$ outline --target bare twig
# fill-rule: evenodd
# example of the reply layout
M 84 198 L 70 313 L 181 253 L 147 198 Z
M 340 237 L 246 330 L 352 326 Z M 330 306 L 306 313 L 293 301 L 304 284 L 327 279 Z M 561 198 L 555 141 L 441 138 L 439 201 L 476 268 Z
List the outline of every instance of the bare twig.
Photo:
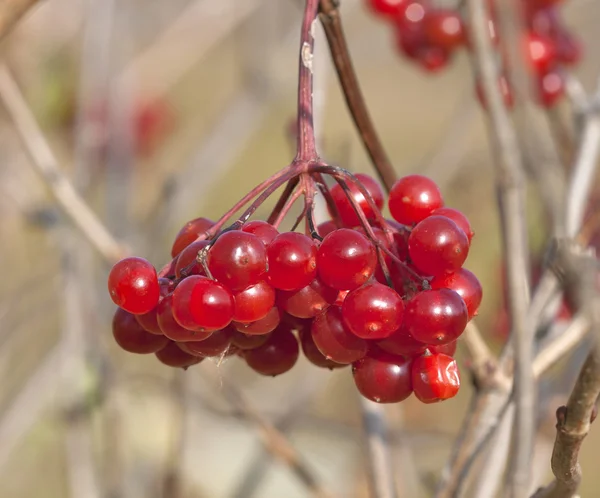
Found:
M 2 0 L 0 3 L 0 41 L 9 34 L 22 17 L 36 4 L 38 3 L 38 0 Z
M 384 150 L 368 112 L 349 53 L 342 26 L 340 14 L 336 0 L 320 0 L 320 19 L 325 31 L 332 57 L 348 108 L 365 147 L 381 180 L 389 192 L 396 179 L 396 173 Z
M 32 160 L 32 165 L 50 190 L 59 206 L 65 214 L 78 228 L 93 246 L 109 264 L 113 264 L 125 255 L 125 250 L 112 236 L 106 229 L 99 219 L 79 195 L 59 166 L 58 162 L 7 66 L 0 64 L 0 96 Z
M 467 0 L 467 8 L 474 48 L 474 62 L 482 82 L 483 91 L 489 111 L 489 132 L 496 164 L 496 178 L 503 229 L 503 244 L 507 262 L 508 306 L 511 318 L 512 334 L 515 353 L 515 400 L 516 404 L 514 438 L 515 450 L 512 462 L 512 491 L 514 496 L 524 496 L 527 492 L 534 433 L 534 383 L 531 362 L 533 354 L 532 341 L 527 329 L 527 308 L 529 300 L 528 265 L 529 260 L 524 207 L 524 170 L 518 141 L 514 128 L 498 87 L 498 71 L 492 43 L 489 37 L 486 8 L 484 0 Z
M 502 372 L 498 371 L 497 359 L 483 339 L 477 327 L 473 322 L 469 322 L 461 338 L 461 344 L 467 349 L 470 360 L 470 368 L 473 375 L 478 386 L 481 387 L 488 385 L 492 382 L 497 385 L 502 386 L 509 390 L 510 380 L 505 377 Z
M 392 466 L 384 407 L 359 396 L 362 410 L 363 424 L 367 441 L 369 458 L 367 462 L 370 476 L 371 494 L 372 498 L 394 498 L 397 496 Z

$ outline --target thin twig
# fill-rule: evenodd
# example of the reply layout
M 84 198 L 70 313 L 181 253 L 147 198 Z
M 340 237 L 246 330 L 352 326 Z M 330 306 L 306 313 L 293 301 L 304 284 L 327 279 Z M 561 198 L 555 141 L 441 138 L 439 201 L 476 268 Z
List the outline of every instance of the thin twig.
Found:
M 524 169 L 517 136 L 498 86 L 498 70 L 492 42 L 489 37 L 486 3 L 482 0 L 467 0 L 467 9 L 474 48 L 474 62 L 480 77 L 489 113 L 489 133 L 495 159 L 497 187 L 502 224 L 503 245 L 507 264 L 508 300 L 515 354 L 515 378 L 514 382 L 516 407 L 515 416 L 514 441 L 515 446 L 512 461 L 511 483 L 513 496 L 524 496 L 527 492 L 534 438 L 534 382 L 531 364 L 533 353 L 532 341 L 528 333 L 526 318 L 529 299 L 528 264 L 529 258 L 524 205 Z
M 320 0 L 320 17 L 324 29 L 338 77 L 347 105 L 364 145 L 379 176 L 385 187 L 389 191 L 396 180 L 396 174 L 392 165 L 387 156 L 375 129 L 367 109 L 350 56 L 343 29 L 340 14 L 336 0 Z
M 371 487 L 371 496 L 374 498 L 394 498 L 397 496 L 394 478 L 394 473 L 392 468 L 388 433 L 384 407 L 359 396 L 362 410 L 363 424 L 367 441 L 369 458 L 367 464 L 369 471 L 369 480 Z
M 39 126 L 33 114 L 7 66 L 3 64 L 0 67 L 0 96 L 32 160 L 31 164 L 52 193 L 58 205 L 69 219 L 75 224 L 93 246 L 109 264 L 113 264 L 124 256 L 126 252 L 122 246 L 113 238 L 96 215 L 79 195 L 59 166 L 58 162 Z
M 12 30 L 21 19 L 34 5 L 38 3 L 38 0 L 4 0 L 0 2 L 0 41 L 12 31 Z

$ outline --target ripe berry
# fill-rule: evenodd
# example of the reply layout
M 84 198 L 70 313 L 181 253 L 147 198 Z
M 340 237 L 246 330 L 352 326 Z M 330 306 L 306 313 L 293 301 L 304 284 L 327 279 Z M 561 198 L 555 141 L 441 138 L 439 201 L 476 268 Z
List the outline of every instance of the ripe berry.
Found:
M 444 354 L 449 356 L 453 356 L 456 352 L 457 346 L 457 340 L 448 343 L 439 345 L 428 345 L 427 349 L 432 353 L 437 353 Z
M 443 276 L 433 278 L 430 283 L 432 289 L 438 289 L 447 288 L 453 290 L 458 293 L 465 303 L 468 313 L 469 320 L 475 316 L 481 302 L 483 290 L 479 281 L 475 275 L 467 269 L 462 268 L 453 273 Z
M 169 341 L 165 336 L 152 334 L 143 329 L 136 320 L 134 315 L 120 308 L 115 311 L 112 323 L 112 329 L 115 340 L 122 349 L 131 353 L 144 354 L 154 353 L 165 347 Z
M 297 291 L 279 291 L 277 294 L 277 302 L 278 306 L 292 316 L 299 318 L 313 318 L 323 311 L 336 301 L 339 291 L 325 285 L 317 278 L 308 285 Z
M 184 328 L 208 331 L 221 329 L 227 326 L 233 318 L 234 306 L 233 294 L 223 285 L 206 277 L 193 275 L 180 282 L 173 294 L 173 315 L 176 321 Z
M 321 368 L 327 368 L 331 370 L 343 367 L 347 365 L 338 363 L 326 358 L 317 347 L 313 339 L 309 329 L 300 334 L 300 340 L 303 353 L 309 362 Z
M 319 235 L 323 238 L 327 235 L 335 230 L 339 229 L 338 228 L 335 223 L 331 220 L 328 220 L 324 222 L 319 224 L 316 228 Z
M 401 6 L 394 20 L 399 30 L 404 32 L 422 30 L 422 24 L 428 12 L 428 3 L 424 0 L 406 0 Z
M 367 6 L 375 13 L 387 17 L 391 17 L 397 14 L 402 6 L 407 0 L 367 0 Z
M 436 354 L 425 354 L 413 360 L 412 367 L 412 383 L 415 395 L 420 401 L 427 404 L 445 400 L 453 397 L 457 394 L 460 387 L 460 380 L 458 368 L 456 362 L 452 357 L 445 354 L 434 353 Z
M 382 339 L 389 336 L 401 326 L 404 306 L 401 298 L 395 290 L 378 282 L 372 282 L 352 291 L 347 295 L 342 308 L 343 318 L 348 328 L 357 336 L 366 339 Z
M 405 326 L 401 326 L 385 339 L 381 340 L 376 343 L 379 348 L 391 354 L 405 356 L 409 357 L 418 355 L 423 353 L 427 347 L 427 345 L 415 339 L 410 335 Z
M 163 334 L 170 339 L 177 342 L 198 341 L 204 340 L 210 336 L 212 332 L 192 330 L 183 327 L 177 322 L 173 316 L 173 312 L 172 308 L 173 302 L 173 295 L 164 297 L 157 307 L 157 320 L 160 328 Z
M 529 34 L 525 40 L 527 56 L 532 68 L 541 73 L 548 71 L 556 62 L 556 55 L 555 46 L 552 40 L 545 37 L 534 34 Z
M 289 291 L 298 290 L 309 284 L 316 277 L 316 261 L 317 249 L 311 238 L 296 232 L 286 232 L 277 236 L 267 247 L 268 261 L 268 278 L 272 286 L 278 289 Z
M 157 306 L 149 312 L 142 315 L 134 315 L 137 321 L 147 332 L 158 335 L 162 335 L 163 334 L 158 323 L 157 316 Z
M 206 218 L 197 218 L 186 223 L 180 230 L 175 239 L 171 252 L 172 257 L 175 257 L 183 251 L 186 247 L 197 239 L 201 235 L 214 225 L 214 222 Z
M 462 266 L 468 255 L 469 247 L 469 241 L 463 230 L 458 227 L 452 220 L 444 216 L 435 215 L 427 218 L 416 225 L 409 236 L 408 245 L 409 255 L 414 266 L 423 274 L 436 276 L 456 271 Z
M 279 325 L 281 318 L 279 307 L 273 306 L 264 317 L 256 321 L 248 323 L 236 322 L 232 322 L 233 327 L 238 331 L 250 335 L 264 335 L 273 332 Z
M 233 334 L 233 330 L 230 326 L 226 328 L 212 333 L 210 337 L 201 341 L 179 343 L 179 347 L 184 351 L 194 356 L 209 357 L 215 357 L 223 355 L 229 350 L 232 340 Z
M 435 210 L 431 215 L 437 215 L 444 216 L 450 219 L 456 223 L 458 227 L 462 229 L 467 236 L 469 243 L 474 235 L 470 223 L 467 217 L 460 211 L 456 209 L 448 207 L 443 207 Z
M 434 72 L 438 71 L 446 66 L 450 60 L 450 54 L 446 49 L 436 46 L 428 46 L 420 50 L 416 59 L 419 64 L 428 72 Z
M 375 247 L 367 238 L 355 230 L 347 229 L 339 229 L 327 235 L 322 242 L 318 250 L 317 263 L 319 277 L 324 284 L 335 289 L 344 290 L 352 290 L 362 285 L 373 276 L 377 260 Z
M 209 241 L 204 240 L 192 242 L 178 255 L 175 267 L 175 273 L 177 278 L 193 275 L 205 275 L 204 269 L 200 263 L 197 260 L 198 253 L 208 245 Z
M 262 220 L 254 220 L 245 223 L 241 229 L 242 231 L 256 235 L 263 243 L 266 247 L 280 232 L 272 225 Z
M 410 396 L 412 392 L 411 369 L 411 360 L 402 356 L 395 356 L 383 351 L 374 350 L 362 359 L 354 363 L 352 369 L 354 381 L 360 393 L 366 398 L 378 403 L 396 403 L 402 401 Z
M 331 195 L 336 206 L 340 218 L 344 225 L 348 227 L 352 227 L 360 224 L 360 220 L 356 214 L 352 205 L 346 194 L 340 185 L 336 183 L 331 189 Z M 376 180 L 368 175 L 359 173 L 355 175 L 356 179 L 360 181 L 371 197 L 378 209 L 382 208 L 384 201 L 384 196 L 382 188 Z M 351 182 L 347 182 L 351 195 L 356 203 L 363 212 L 368 221 L 373 221 L 375 218 L 375 213 L 364 196 L 356 185 Z
M 213 277 L 234 292 L 239 292 L 259 282 L 265 273 L 267 266 L 267 252 L 264 244 L 256 235 L 238 230 L 231 230 L 220 235 L 209 250 L 206 261 L 209 269 Z
M 390 212 L 395 220 L 402 224 L 407 225 L 416 224 L 430 215 L 436 209 L 440 208 L 443 204 L 443 200 L 439 189 L 433 180 L 421 175 L 409 175 L 399 179 L 393 186 L 389 195 L 388 203 Z
M 171 341 L 162 349 L 154 354 L 160 362 L 168 366 L 179 368 L 185 368 L 201 362 L 203 358 L 191 355 L 180 348 L 176 342 Z
M 116 263 L 111 270 L 108 279 L 108 289 L 112 299 L 115 304 L 125 310 L 133 314 L 144 314 L 150 312 L 158 303 L 160 295 L 160 289 L 157 274 L 155 269 L 150 262 L 142 258 L 136 257 L 128 257 Z
M 562 75 L 556 72 L 549 72 L 541 77 L 538 82 L 538 89 L 537 87 L 538 98 L 541 104 L 545 107 L 551 107 L 557 103 L 563 96 L 565 92 L 565 81 Z
M 438 9 L 427 14 L 424 20 L 424 29 L 430 43 L 444 49 L 449 50 L 457 48 L 465 43 L 466 35 L 463 25 L 462 19 L 458 13 L 452 10 Z
M 578 63 L 581 59 L 583 50 L 580 42 L 571 34 L 565 31 L 561 31 L 554 39 L 557 60 L 566 65 L 573 65 Z
M 343 320 L 341 308 L 337 306 L 332 306 L 315 318 L 311 327 L 311 332 L 314 342 L 321 353 L 328 359 L 343 364 L 349 364 L 365 356 L 368 350 L 368 343 L 363 339 L 353 334 L 347 327 Z
M 455 340 L 461 335 L 467 325 L 468 315 L 466 305 L 458 293 L 449 289 L 439 289 L 420 292 L 413 297 L 405 304 L 404 323 L 406 330 L 413 338 L 426 344 L 444 344 Z
M 297 360 L 299 355 L 299 347 L 296 338 L 292 332 L 285 328 L 281 328 L 271 335 L 265 343 L 257 348 L 247 351 L 244 355 L 245 360 L 249 367 L 262 375 L 271 376 L 276 376 L 288 371 L 293 367 Z
M 236 330 L 233 334 L 231 343 L 239 349 L 243 351 L 254 349 L 264 344 L 269 338 L 271 334 L 255 335 L 250 335 L 242 333 Z
M 265 317 L 275 304 L 276 293 L 273 287 L 264 280 L 234 295 L 234 308 L 233 321 L 240 322 L 248 323 L 257 321 Z

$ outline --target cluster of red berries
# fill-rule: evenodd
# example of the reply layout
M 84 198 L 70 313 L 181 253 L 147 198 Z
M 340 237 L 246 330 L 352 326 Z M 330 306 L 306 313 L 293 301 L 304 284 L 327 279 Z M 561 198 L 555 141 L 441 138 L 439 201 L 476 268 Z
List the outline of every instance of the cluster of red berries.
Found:
M 469 47 L 469 41 L 465 27 L 465 19 L 459 10 L 435 7 L 430 0 L 365 0 L 372 11 L 390 21 L 395 30 L 399 50 L 408 58 L 414 61 L 429 72 L 437 71 L 446 66 L 455 50 L 464 47 Z M 546 107 L 552 106 L 563 96 L 565 89 L 565 80 L 560 67 L 576 64 L 581 58 L 581 47 L 578 41 L 568 30 L 561 20 L 557 5 L 563 0 L 523 0 L 527 26 L 527 30 L 523 37 L 524 51 L 535 79 L 535 91 L 539 103 Z M 494 0 L 488 0 L 489 32 L 492 42 L 501 51 L 497 28 L 497 18 Z M 507 107 L 511 107 L 514 102 L 506 64 L 504 64 L 504 71 L 498 83 Z M 477 97 L 485 108 L 485 103 L 480 83 L 476 82 Z
M 181 229 L 172 247 L 173 261 L 158 274 L 152 264 L 141 258 L 127 258 L 115 264 L 110 274 L 108 284 L 111 297 L 119 307 L 113 319 L 113 334 L 120 347 L 133 353 L 153 353 L 166 365 L 186 368 L 208 357 L 241 356 L 249 367 L 262 375 L 275 376 L 292 369 L 301 351 L 312 364 L 331 369 L 351 365 L 357 389 L 367 398 L 382 403 L 400 402 L 414 392 L 418 400 L 429 403 L 451 398 L 459 391 L 460 379 L 454 356 L 457 340 L 481 303 L 482 289 L 476 277 L 462 266 L 468 255 L 472 233 L 468 219 L 459 211 L 445 206 L 436 183 L 425 177 L 413 174 L 399 179 L 390 192 L 388 204 L 393 220 L 384 220 L 373 208 L 382 209 L 385 197 L 379 184 L 368 175 L 355 175 L 371 198 L 369 203 L 355 184 L 346 191 L 336 184 L 330 191 L 334 211 L 332 219 L 317 226 L 310 236 L 295 231 L 281 233 L 274 225 L 258 219 L 206 236 L 213 223 L 204 217 L 192 220 Z M 361 226 L 358 211 L 362 211 L 369 224 Z

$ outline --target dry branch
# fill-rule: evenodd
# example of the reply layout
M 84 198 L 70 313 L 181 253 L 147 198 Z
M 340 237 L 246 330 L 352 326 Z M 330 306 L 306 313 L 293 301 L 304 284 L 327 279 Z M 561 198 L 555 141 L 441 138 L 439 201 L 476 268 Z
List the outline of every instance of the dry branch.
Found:
M 34 5 L 38 3 L 38 0 L 0 0 L 0 41 L 8 35 L 19 21 Z

